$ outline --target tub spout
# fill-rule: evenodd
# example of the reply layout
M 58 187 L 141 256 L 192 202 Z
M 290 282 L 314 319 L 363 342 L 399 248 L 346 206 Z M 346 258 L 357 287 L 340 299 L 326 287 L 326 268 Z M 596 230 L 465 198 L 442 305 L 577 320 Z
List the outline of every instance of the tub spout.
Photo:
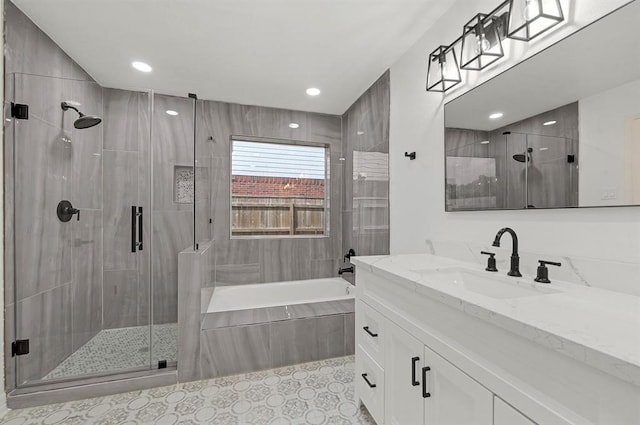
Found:
M 350 266 L 350 267 L 341 268 L 338 270 L 338 274 L 341 275 L 344 273 L 354 273 L 354 266 Z

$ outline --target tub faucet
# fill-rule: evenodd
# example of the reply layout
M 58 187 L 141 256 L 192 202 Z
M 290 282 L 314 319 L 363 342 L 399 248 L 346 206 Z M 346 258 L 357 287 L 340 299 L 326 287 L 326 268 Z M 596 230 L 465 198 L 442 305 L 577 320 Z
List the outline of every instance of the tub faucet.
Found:
M 507 274 L 510 276 L 520 277 L 522 276 L 519 270 L 518 240 L 515 231 L 508 227 L 506 227 L 499 230 L 496 236 L 492 245 L 495 247 L 500 247 L 500 240 L 504 233 L 509 233 L 512 238 L 512 243 L 511 266 L 509 271 Z
M 351 267 L 339 268 L 338 273 L 340 275 L 342 275 L 344 273 L 354 273 L 354 266 L 349 266 Z

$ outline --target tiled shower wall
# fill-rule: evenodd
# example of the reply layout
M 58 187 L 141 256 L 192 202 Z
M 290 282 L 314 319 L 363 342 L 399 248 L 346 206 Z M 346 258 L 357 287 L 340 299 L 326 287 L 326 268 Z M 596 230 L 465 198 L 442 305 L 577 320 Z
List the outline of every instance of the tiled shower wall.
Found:
M 199 109 L 198 122 L 198 143 L 197 154 L 199 163 L 209 163 L 211 190 L 211 234 L 215 240 L 216 258 L 216 280 L 218 285 L 229 285 L 317 278 L 337 275 L 338 261 L 342 257 L 341 188 L 344 164 L 340 160 L 342 149 L 340 116 L 225 103 L 206 100 Z M 230 180 L 231 136 L 245 136 L 314 142 L 328 144 L 330 153 L 329 212 L 329 237 L 282 238 L 274 239 L 265 238 L 230 239 Z M 202 231 L 206 235 L 206 229 L 198 228 L 199 240 L 204 240 Z M 292 129 L 287 125 L 292 122 L 298 123 L 300 128 Z
M 389 179 L 388 168 L 389 146 L 389 106 L 390 98 L 389 71 L 387 71 L 342 115 L 345 165 L 343 227 L 343 251 L 353 248 L 357 255 L 383 255 L 389 253 Z
M 31 354 L 20 361 L 20 381 L 40 378 L 100 330 L 102 315 L 102 131 L 100 127 L 77 131 L 72 127 L 76 115 L 72 111 L 62 114 L 59 102 L 69 99 L 80 101 L 88 113 L 102 115 L 102 89 L 74 62 L 10 2 L 5 2 L 6 26 L 5 78 L 7 99 L 31 105 L 29 121 L 5 122 L 5 224 L 7 244 L 5 299 L 6 337 L 8 342 L 14 338 L 14 313 L 18 318 L 18 332 L 30 338 Z M 60 222 L 56 215 L 56 205 L 63 199 L 71 200 L 75 207 L 82 209 L 80 221 Z M 7 387 L 11 388 L 15 381 L 14 359 L 10 356 L 10 344 L 6 344 Z M 22 283 L 14 293 L 13 281 L 16 274 Z M 17 261 L 13 264 L 14 240 Z M 17 173 L 14 180 L 14 156 Z

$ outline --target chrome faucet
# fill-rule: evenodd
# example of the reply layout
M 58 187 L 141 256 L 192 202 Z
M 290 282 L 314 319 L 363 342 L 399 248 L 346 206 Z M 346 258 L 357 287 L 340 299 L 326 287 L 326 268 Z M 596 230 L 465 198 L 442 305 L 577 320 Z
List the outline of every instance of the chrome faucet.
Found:
M 511 264 L 509 272 L 507 274 L 510 276 L 520 277 L 522 276 L 519 270 L 518 240 L 515 232 L 510 228 L 506 227 L 499 230 L 496 236 L 492 245 L 495 247 L 500 247 L 500 240 L 504 233 L 509 233 L 512 238 L 512 245 Z

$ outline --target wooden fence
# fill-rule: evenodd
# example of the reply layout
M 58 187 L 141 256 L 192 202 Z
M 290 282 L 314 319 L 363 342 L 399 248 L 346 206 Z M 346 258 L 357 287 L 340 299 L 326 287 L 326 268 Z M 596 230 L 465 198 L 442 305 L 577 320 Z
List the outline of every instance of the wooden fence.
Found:
M 232 201 L 232 236 L 273 235 L 323 235 L 325 230 L 324 213 L 324 199 L 302 199 L 298 198 L 289 200 L 281 198 L 276 199 L 270 198 L 238 198 L 234 197 Z

